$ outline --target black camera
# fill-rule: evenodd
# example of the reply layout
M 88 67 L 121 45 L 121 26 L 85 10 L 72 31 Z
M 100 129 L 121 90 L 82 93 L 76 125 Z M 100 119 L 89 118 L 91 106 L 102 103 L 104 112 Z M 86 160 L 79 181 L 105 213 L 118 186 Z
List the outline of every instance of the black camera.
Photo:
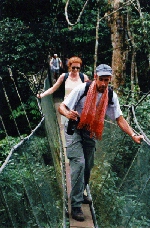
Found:
M 68 135 L 73 135 L 74 131 L 80 120 L 79 116 L 78 118 L 77 116 L 77 120 L 73 120 L 69 119 L 68 123 L 67 132 Z

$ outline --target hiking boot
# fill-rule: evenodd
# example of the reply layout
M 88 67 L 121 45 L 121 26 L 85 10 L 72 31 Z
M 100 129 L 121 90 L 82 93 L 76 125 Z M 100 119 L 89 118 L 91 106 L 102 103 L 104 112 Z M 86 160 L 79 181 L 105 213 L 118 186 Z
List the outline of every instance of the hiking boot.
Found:
M 72 211 L 71 212 L 72 218 L 78 221 L 84 221 L 84 217 L 81 207 L 72 207 Z
M 81 203 L 86 204 L 92 205 L 90 204 L 92 204 L 92 200 L 87 196 L 83 194 L 83 202 Z

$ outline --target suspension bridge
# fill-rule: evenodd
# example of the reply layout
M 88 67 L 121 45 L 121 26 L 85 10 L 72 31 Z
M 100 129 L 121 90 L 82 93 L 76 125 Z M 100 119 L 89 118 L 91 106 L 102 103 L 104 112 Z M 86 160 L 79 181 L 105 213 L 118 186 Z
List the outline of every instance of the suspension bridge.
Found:
M 90 185 L 87 189 L 87 193 L 92 196 L 92 206 L 84 205 L 83 209 L 85 216 L 85 222 L 78 222 L 72 219 L 70 215 L 70 201 L 69 197 L 70 191 L 70 174 L 69 163 L 65 155 L 65 143 L 63 129 L 57 109 L 61 99 L 50 96 L 45 97 L 40 101 L 35 97 L 36 103 L 41 116 L 41 120 L 33 130 L 31 125 L 16 84 L 11 71 L 9 71 L 12 79 L 14 88 L 22 106 L 24 115 L 31 133 L 27 136 L 23 137 L 20 132 L 21 126 L 18 125 L 17 118 L 13 117 L 14 125 L 21 141 L 12 148 L 10 144 L 10 151 L 8 156 L 0 169 L 0 227 L 3 228 L 21 228 L 28 227 L 57 228 L 61 227 L 66 228 L 70 227 L 99 228 L 115 227 L 119 228 L 132 227 L 150 227 L 150 217 L 149 210 L 150 200 L 149 196 L 150 182 L 150 167 L 149 163 L 150 157 L 150 143 L 148 129 L 145 133 L 141 127 L 144 113 L 139 106 L 145 107 L 143 102 L 149 102 L 149 93 L 142 96 L 136 104 L 124 105 L 122 107 L 123 111 L 136 133 L 144 135 L 144 140 L 141 145 L 137 145 L 118 128 L 116 124 L 106 119 L 105 124 L 105 128 L 102 141 L 97 142 L 97 149 L 95 155 L 95 165 L 92 172 Z M 39 88 L 39 81 L 41 82 L 40 74 L 36 74 L 29 83 L 32 91 L 35 86 Z M 9 109 L 13 113 L 10 100 L 7 91 L 6 86 L 1 78 L 3 90 Z M 0 117 L 1 125 L 9 144 L 9 137 L 2 114 Z M 50 86 L 49 79 L 45 78 L 43 87 L 46 91 Z M 141 112 L 141 117 L 140 122 L 136 119 L 136 114 Z

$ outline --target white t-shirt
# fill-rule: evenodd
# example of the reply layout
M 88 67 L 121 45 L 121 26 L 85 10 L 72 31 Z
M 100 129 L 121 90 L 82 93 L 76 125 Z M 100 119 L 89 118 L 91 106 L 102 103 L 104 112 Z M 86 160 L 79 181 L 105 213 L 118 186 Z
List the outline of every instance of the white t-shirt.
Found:
M 80 98 L 83 94 L 85 90 L 86 83 L 83 83 L 73 89 L 69 95 L 63 102 L 70 110 L 76 110 L 80 116 L 83 109 L 84 105 L 84 103 L 86 96 L 84 96 L 80 101 Z M 113 90 L 113 97 L 112 99 L 113 105 L 111 105 L 109 104 L 106 111 L 106 115 L 109 116 L 110 119 L 114 121 L 117 118 L 121 115 L 122 115 L 122 111 L 121 111 L 117 95 Z M 102 93 L 98 93 L 97 98 L 97 103 L 98 105 L 100 98 L 101 100 Z M 93 101 L 88 101 L 91 102 Z

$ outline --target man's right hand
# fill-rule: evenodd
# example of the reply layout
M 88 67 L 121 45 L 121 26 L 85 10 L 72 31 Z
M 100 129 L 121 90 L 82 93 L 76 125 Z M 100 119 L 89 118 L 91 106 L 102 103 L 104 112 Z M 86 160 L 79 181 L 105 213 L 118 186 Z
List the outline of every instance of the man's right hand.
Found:
M 79 116 L 78 112 L 73 110 L 69 110 L 64 103 L 61 103 L 58 109 L 59 113 L 62 115 L 66 116 L 68 119 L 77 120 L 77 116 L 78 118 Z
M 77 111 L 71 110 L 69 111 L 68 112 L 68 118 L 67 116 L 68 119 L 77 120 L 77 117 L 79 117 L 79 115 Z

